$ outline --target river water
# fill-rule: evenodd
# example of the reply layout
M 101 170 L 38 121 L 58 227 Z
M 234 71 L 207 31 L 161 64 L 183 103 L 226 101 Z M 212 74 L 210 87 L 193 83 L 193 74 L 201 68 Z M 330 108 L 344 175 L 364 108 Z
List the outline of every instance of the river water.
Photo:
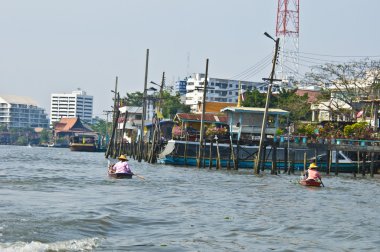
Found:
M 200 251 L 379 251 L 380 245 L 380 189 L 380 178 L 365 178 L 342 174 L 323 178 L 325 188 L 310 188 L 301 186 L 296 183 L 299 175 L 253 175 L 252 170 L 230 171 L 154 165 L 130 160 L 133 172 L 145 176 L 145 181 L 136 177 L 132 179 L 111 179 L 106 174 L 107 161 L 102 153 L 72 152 L 68 149 L 8 146 L 0 146 L 0 251 Z

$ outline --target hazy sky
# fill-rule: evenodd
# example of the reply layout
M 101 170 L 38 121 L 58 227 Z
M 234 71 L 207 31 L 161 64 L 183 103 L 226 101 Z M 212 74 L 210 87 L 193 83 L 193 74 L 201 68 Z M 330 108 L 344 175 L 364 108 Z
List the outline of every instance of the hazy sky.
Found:
M 272 52 L 274 43 L 263 35 L 264 31 L 275 36 L 277 0 L 60 0 L 0 0 L 0 94 L 29 96 L 49 112 L 51 93 L 68 93 L 79 88 L 94 96 L 94 116 L 102 116 L 104 110 L 109 110 L 112 102 L 110 90 L 114 88 L 115 77 L 119 75 L 119 86 L 121 94 L 143 90 L 144 81 L 146 49 L 150 50 L 148 81 L 160 82 L 162 73 L 166 72 L 168 85 L 194 72 L 204 72 L 206 60 L 209 57 L 209 77 L 230 78 L 239 74 L 256 64 Z M 300 23 L 299 50 L 305 58 L 300 63 L 307 66 L 306 55 L 310 57 L 310 64 L 323 55 L 342 56 L 367 56 L 378 57 L 380 53 L 380 35 L 377 18 L 380 7 L 380 0 L 300 0 Z M 268 77 L 270 68 L 265 68 L 255 76 L 250 76 L 250 80 L 259 81 L 264 77 Z M 349 57 L 335 57 L 339 60 L 347 60 Z

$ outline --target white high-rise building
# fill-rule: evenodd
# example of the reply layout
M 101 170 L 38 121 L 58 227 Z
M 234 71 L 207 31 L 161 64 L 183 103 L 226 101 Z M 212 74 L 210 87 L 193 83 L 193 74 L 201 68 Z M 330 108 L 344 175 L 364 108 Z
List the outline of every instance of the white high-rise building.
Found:
M 19 96 L 11 95 L 0 95 L 0 125 L 4 125 L 8 128 L 38 128 L 36 127 L 48 128 L 49 123 L 44 109 L 37 106 L 37 103 L 32 99 L 28 97 Z
M 80 117 L 81 121 L 88 123 L 92 123 L 93 107 L 93 96 L 87 95 L 85 91 L 77 89 L 79 90 L 74 91 L 70 94 L 51 94 L 51 103 L 50 124 L 59 121 L 63 117 Z
M 247 90 L 252 90 L 259 87 L 264 84 L 261 82 L 254 82 L 234 80 L 228 79 L 212 78 L 208 78 L 208 84 L 206 96 L 206 101 L 214 102 L 237 103 L 238 99 L 239 87 L 239 83 L 240 81 L 242 93 Z M 198 104 L 202 102 L 204 81 L 205 81 L 205 74 L 197 73 L 187 79 L 186 88 L 186 99 L 185 104 L 190 106 L 192 112 L 197 111 Z

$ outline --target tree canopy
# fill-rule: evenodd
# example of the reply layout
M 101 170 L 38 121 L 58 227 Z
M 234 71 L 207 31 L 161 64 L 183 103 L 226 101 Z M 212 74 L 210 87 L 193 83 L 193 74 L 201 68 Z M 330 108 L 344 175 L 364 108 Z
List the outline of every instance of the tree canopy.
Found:
M 131 93 L 127 93 L 125 99 L 124 97 L 125 103 L 125 105 L 130 106 L 134 106 L 141 107 L 143 104 L 143 93 L 141 92 L 135 92 Z
M 364 60 L 356 61 L 338 64 L 327 63 L 313 68 L 313 72 L 307 73 L 305 76 L 305 82 L 311 84 L 322 86 L 325 90 L 324 96 L 320 96 L 319 101 L 329 101 L 329 104 L 326 104 L 328 110 L 334 115 L 347 115 L 347 108 L 350 110 L 358 110 L 363 109 L 363 105 L 359 102 L 364 99 L 380 99 L 380 61 L 370 60 L 366 59 Z
M 308 95 L 306 94 L 302 96 L 297 95 L 295 90 L 288 90 L 282 89 L 279 94 L 271 94 L 269 108 L 278 108 L 286 110 L 290 112 L 289 117 L 291 121 L 310 120 L 311 116 L 310 104 L 308 104 Z M 245 100 L 241 103 L 245 107 L 265 107 L 266 99 L 266 93 L 261 93 L 256 89 L 245 92 Z
M 163 116 L 166 118 L 173 118 L 177 112 L 190 112 L 190 107 L 185 105 L 181 103 L 180 94 L 172 95 L 169 91 L 163 90 L 161 97 L 161 103 L 160 101 L 160 97 L 159 93 L 153 94 L 155 95 L 151 95 L 146 99 L 153 99 L 156 103 L 157 107 L 159 102 L 161 107 Z M 139 92 L 135 92 L 133 93 L 128 93 L 124 99 L 127 106 L 139 106 L 139 107 L 143 106 L 143 93 Z

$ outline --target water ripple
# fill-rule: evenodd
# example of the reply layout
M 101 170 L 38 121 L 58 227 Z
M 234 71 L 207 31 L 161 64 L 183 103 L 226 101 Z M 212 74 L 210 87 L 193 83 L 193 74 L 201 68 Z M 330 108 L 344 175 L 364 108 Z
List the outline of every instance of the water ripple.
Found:
M 297 184 L 298 175 L 285 175 L 272 176 L 267 173 L 256 176 L 247 170 L 237 171 L 215 170 L 147 164 L 143 162 L 129 161 L 133 171 L 144 176 L 145 180 L 136 179 L 126 180 L 108 178 L 106 172 L 107 161 L 102 153 L 87 153 L 71 152 L 66 149 L 44 148 L 27 148 L 0 145 L 0 212 L 2 219 L 0 223 L 0 251 L 271 251 L 377 251 L 380 244 L 378 233 L 380 222 L 379 193 L 380 179 L 354 178 L 350 175 L 324 176 L 325 188 L 306 188 Z

